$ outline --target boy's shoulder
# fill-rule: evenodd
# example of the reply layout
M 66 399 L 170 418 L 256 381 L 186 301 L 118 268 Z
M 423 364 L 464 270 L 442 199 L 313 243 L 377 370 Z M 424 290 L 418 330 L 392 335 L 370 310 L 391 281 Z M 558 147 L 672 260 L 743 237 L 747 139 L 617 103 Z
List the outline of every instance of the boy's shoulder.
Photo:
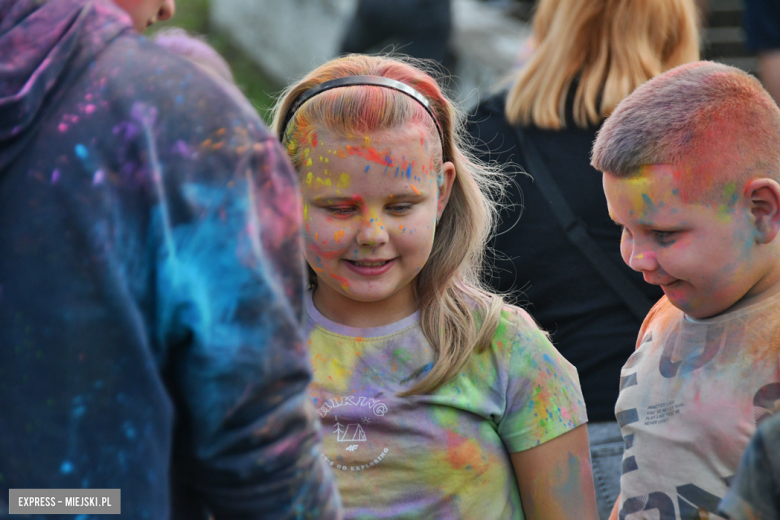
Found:
M 637 337 L 636 349 L 644 342 L 647 335 L 653 330 L 664 329 L 668 327 L 673 323 L 684 318 L 684 313 L 670 302 L 666 296 L 662 296 L 651 309 L 648 313 L 643 322 Z
M 100 82 L 114 105 L 121 112 L 138 106 L 139 102 L 154 107 L 157 119 L 176 124 L 178 134 L 185 134 L 201 127 L 228 128 L 239 126 L 244 127 L 255 142 L 273 138 L 272 134 L 254 110 L 248 110 L 245 104 L 240 103 L 220 82 L 195 64 L 142 36 L 124 34 L 113 41 L 96 59 L 89 73 L 93 82 Z

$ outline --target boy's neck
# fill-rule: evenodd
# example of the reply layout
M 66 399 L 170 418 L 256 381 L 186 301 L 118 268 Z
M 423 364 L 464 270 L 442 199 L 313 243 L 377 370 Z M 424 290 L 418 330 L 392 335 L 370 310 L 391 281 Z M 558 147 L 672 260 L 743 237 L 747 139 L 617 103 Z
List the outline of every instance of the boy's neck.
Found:
M 326 285 L 322 284 L 314 290 L 312 297 L 315 308 L 326 318 L 336 323 L 356 328 L 372 328 L 392 324 L 409 316 L 419 309 L 411 284 L 387 298 L 374 302 L 366 302 L 355 300 L 333 290 Z

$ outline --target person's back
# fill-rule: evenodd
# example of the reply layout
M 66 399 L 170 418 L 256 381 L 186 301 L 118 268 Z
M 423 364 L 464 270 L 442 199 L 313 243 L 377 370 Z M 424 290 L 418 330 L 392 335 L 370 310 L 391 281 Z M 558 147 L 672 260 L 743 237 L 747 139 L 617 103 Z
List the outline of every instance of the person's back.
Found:
M 0 516 L 8 512 L 8 489 L 120 488 L 122 514 L 128 518 L 198 517 L 210 512 L 216 518 L 332 518 L 337 504 L 328 471 L 315 454 L 317 442 L 313 413 L 302 394 L 310 378 L 299 329 L 303 291 L 297 189 L 292 171 L 275 140 L 254 113 L 246 111 L 201 70 L 130 31 L 131 20 L 111 2 L 79 0 L 1 0 L 0 9 L 0 155 L 0 489 Z
M 594 146 L 593 166 L 604 173 L 603 182 L 611 216 L 623 230 L 621 252 L 625 262 L 666 293 L 644 321 L 634 353 L 623 368 L 616 412 L 626 443 L 621 481 L 621 496 L 612 517 L 679 519 L 699 518 L 699 513 L 714 515 L 738 467 L 740 459 L 757 425 L 776 411 L 780 392 L 780 259 L 780 111 L 756 79 L 733 67 L 707 62 L 679 67 L 643 85 L 621 103 L 603 127 Z

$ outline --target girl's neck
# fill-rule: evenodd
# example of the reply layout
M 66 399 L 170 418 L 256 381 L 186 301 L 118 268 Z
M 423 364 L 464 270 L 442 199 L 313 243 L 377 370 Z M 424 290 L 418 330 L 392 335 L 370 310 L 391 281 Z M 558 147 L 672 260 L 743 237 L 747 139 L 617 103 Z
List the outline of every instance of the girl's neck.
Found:
M 366 302 L 354 300 L 343 294 L 333 290 L 324 284 L 320 284 L 313 292 L 313 302 L 316 309 L 326 318 L 334 322 L 344 325 L 357 328 L 372 328 L 391 324 L 401 320 L 417 311 L 419 306 L 415 298 L 412 285 L 408 284 L 402 289 L 388 297 L 376 302 Z

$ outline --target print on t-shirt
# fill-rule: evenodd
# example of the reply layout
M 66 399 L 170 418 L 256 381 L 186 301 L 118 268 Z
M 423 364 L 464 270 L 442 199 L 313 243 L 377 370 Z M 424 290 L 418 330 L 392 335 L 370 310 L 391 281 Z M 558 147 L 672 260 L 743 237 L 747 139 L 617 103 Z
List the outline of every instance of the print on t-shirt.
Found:
M 696 320 L 687 317 L 664 298 L 652 310 L 640 331 L 638 348 L 622 369 L 616 415 L 626 443 L 622 469 L 620 520 L 693 520 L 703 518 L 717 519 L 718 505 L 735 474 L 744 451 L 757 425 L 780 408 L 780 313 L 775 312 L 780 300 L 780 295 L 755 305 L 710 319 Z
M 323 453 L 322 456 L 334 470 L 347 471 L 361 471 L 377 467 L 389 452 L 389 448 L 369 442 L 369 437 L 365 431 L 371 431 L 371 425 L 377 426 L 389 411 L 387 405 L 379 399 L 355 395 L 329 399 L 317 410 L 324 424 L 331 426 L 329 435 L 334 436 L 339 450 L 351 453 L 354 457 L 344 456 L 344 460 L 334 461 Z

